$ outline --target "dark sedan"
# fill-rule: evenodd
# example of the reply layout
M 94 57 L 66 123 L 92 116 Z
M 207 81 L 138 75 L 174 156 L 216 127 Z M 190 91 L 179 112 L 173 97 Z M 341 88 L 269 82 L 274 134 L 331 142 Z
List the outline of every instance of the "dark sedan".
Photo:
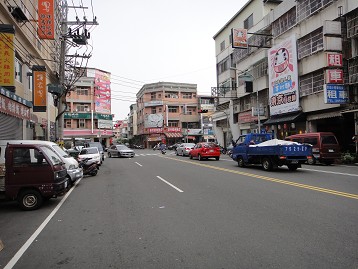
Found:
M 131 149 L 126 146 L 127 145 L 113 145 L 107 150 L 108 156 L 109 158 L 114 157 L 133 157 L 135 156 L 135 152 Z

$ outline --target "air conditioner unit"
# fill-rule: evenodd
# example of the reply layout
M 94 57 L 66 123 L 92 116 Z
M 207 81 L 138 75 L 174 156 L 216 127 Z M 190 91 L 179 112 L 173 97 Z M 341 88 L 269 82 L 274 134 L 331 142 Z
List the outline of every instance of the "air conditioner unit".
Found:
M 9 10 L 14 18 L 19 22 L 25 22 L 29 21 L 28 17 L 29 17 L 28 11 L 26 10 L 25 6 L 21 5 L 21 7 L 19 6 L 11 6 L 10 5 Z

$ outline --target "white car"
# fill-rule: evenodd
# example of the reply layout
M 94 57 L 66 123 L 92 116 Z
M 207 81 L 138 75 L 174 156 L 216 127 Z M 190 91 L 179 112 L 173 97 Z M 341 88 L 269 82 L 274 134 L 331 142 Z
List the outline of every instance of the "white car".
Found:
M 176 152 L 177 157 L 178 155 L 185 156 L 189 156 L 189 154 L 190 150 L 194 148 L 195 144 L 196 143 L 183 143 L 178 146 L 177 145 Z
M 97 147 L 89 147 L 87 148 L 82 148 L 82 149 L 78 156 L 78 160 L 81 161 L 86 158 L 90 158 L 90 161 L 89 159 L 88 164 L 92 164 L 94 162 L 98 164 L 99 165 L 101 165 L 102 161 L 101 160 L 101 156 L 99 151 Z

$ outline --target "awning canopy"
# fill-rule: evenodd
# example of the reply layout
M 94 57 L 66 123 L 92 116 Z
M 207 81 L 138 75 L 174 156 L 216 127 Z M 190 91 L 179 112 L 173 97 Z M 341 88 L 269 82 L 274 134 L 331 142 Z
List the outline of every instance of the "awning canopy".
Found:
M 171 132 L 173 133 L 167 132 L 165 133 L 163 134 L 165 134 L 167 138 L 179 138 L 183 137 L 182 133 L 175 133 Z
M 331 118 L 338 117 L 342 117 L 341 111 L 329 111 L 331 112 L 326 112 L 317 114 L 309 115 L 307 116 L 307 120 L 309 121 L 321 119 Z
M 275 115 L 270 117 L 267 121 L 262 124 L 266 125 L 271 124 L 285 123 L 296 122 L 302 120 L 304 120 L 305 116 L 306 115 L 302 112 L 297 113 L 282 115 Z

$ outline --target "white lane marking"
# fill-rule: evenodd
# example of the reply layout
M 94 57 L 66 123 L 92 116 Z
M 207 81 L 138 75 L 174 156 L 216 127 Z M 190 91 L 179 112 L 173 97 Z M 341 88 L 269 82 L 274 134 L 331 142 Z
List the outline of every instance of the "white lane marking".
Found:
M 68 197 L 74 189 L 74 187 L 72 187 L 66 194 L 62 199 L 60 202 L 50 214 L 38 228 L 18 251 L 14 256 L 6 265 L 3 269 L 12 269 L 25 252 L 30 246 L 36 238 L 42 231 L 57 212 Z M 75 186 L 79 183 L 81 179 L 75 183 Z
M 313 169 L 301 168 L 300 170 L 312 171 L 326 173 L 334 174 L 343 175 L 349 176 L 358 177 L 358 174 L 352 174 L 344 173 L 329 171 L 317 170 Z
M 159 176 L 157 176 L 157 178 L 164 182 L 175 189 L 179 192 L 183 192 L 184 191 L 180 189 L 175 186 L 162 178 Z
M 142 165 L 137 162 L 135 162 L 136 164 L 142 167 Z

